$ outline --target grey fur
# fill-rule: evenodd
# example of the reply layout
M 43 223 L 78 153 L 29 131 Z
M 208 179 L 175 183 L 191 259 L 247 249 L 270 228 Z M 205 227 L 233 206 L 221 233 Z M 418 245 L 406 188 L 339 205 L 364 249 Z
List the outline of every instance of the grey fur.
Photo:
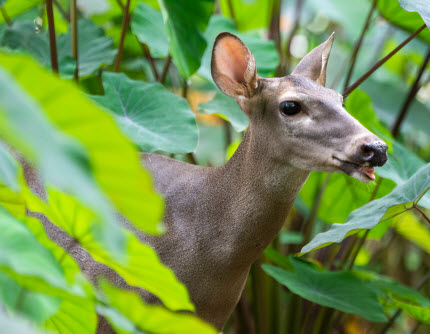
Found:
M 347 173 L 363 181 L 369 181 L 358 169 L 344 165 L 353 160 L 358 164 L 357 153 L 363 143 L 380 142 L 379 138 L 372 134 L 343 109 L 341 95 L 320 85 L 325 82 L 325 72 L 331 39 L 308 54 L 301 62 L 302 66 L 293 75 L 282 78 L 265 79 L 257 76 L 255 66 L 253 56 L 238 38 L 227 33 L 217 38 L 214 48 L 213 59 L 217 57 L 217 43 L 225 36 L 248 56 L 238 60 L 241 68 L 246 69 L 247 73 L 230 75 L 228 71 L 219 69 L 216 63 L 212 62 L 212 71 L 215 82 L 227 94 L 233 96 L 250 119 L 250 125 L 241 144 L 234 155 L 224 166 L 213 168 L 191 165 L 163 156 L 151 154 L 142 154 L 143 163 L 152 173 L 156 187 L 164 197 L 166 204 L 164 222 L 167 227 L 167 233 L 160 237 L 151 237 L 141 234 L 140 239 L 154 247 L 163 262 L 173 270 L 180 281 L 187 286 L 198 316 L 222 330 L 239 299 L 246 281 L 251 264 L 258 258 L 280 230 L 298 193 L 312 170 Z M 121 286 L 126 286 L 123 280 L 108 268 L 94 262 L 88 254 L 72 250 L 84 272 L 94 281 L 101 275 L 106 276 Z M 292 100 L 300 102 L 303 112 L 290 117 L 283 116 L 279 111 L 279 103 L 286 100 Z M 67 247 L 70 243 L 65 235 L 60 233 L 49 222 L 45 221 L 51 236 Z M 102 320 L 98 333 L 110 333 L 109 326 Z M 157 302 L 154 297 L 143 291 L 142 296 L 152 302 Z

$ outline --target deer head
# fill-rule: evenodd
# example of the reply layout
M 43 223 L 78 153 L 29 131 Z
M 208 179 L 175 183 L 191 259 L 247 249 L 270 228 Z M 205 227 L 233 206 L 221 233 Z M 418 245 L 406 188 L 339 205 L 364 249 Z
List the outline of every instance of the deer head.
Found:
M 308 171 L 340 172 L 345 173 L 363 182 L 369 182 L 375 179 L 373 166 L 382 166 L 386 161 L 387 145 L 363 126 L 344 109 L 342 95 L 331 89 L 325 87 L 327 65 L 334 35 L 306 55 L 299 63 L 291 75 L 279 78 L 262 78 L 257 75 L 256 63 L 253 55 L 243 42 L 236 36 L 226 32 L 218 35 L 214 44 L 211 67 L 213 79 L 221 91 L 235 99 L 245 114 L 249 117 L 253 135 L 262 141 L 269 157 L 281 163 Z

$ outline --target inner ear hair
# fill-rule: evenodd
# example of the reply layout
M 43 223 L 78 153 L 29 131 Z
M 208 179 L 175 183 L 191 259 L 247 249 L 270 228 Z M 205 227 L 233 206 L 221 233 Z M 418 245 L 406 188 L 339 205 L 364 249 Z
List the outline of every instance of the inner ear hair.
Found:
M 213 79 L 218 88 L 226 94 L 232 97 L 236 97 L 241 96 L 250 97 L 254 95 L 257 87 L 257 76 L 255 60 L 253 55 L 243 42 L 236 36 L 227 32 L 223 32 L 216 37 L 212 53 L 211 70 Z

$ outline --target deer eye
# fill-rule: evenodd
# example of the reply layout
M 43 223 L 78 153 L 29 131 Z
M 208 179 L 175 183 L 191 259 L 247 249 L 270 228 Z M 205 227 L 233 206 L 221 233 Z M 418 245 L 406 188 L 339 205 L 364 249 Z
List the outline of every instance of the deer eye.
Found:
M 286 116 L 290 116 L 298 114 L 301 110 L 301 107 L 299 103 L 292 101 L 285 101 L 280 104 L 280 113 Z

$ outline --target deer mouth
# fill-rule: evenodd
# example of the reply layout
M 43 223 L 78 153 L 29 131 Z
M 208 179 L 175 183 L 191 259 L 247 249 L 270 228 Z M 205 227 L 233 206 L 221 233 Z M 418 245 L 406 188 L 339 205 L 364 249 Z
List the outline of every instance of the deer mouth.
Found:
M 339 168 L 346 174 L 356 178 L 363 182 L 369 182 L 375 180 L 375 172 L 374 167 L 369 165 L 369 163 L 362 164 L 358 164 L 351 161 L 343 160 L 333 156 L 336 161 L 340 162 Z

